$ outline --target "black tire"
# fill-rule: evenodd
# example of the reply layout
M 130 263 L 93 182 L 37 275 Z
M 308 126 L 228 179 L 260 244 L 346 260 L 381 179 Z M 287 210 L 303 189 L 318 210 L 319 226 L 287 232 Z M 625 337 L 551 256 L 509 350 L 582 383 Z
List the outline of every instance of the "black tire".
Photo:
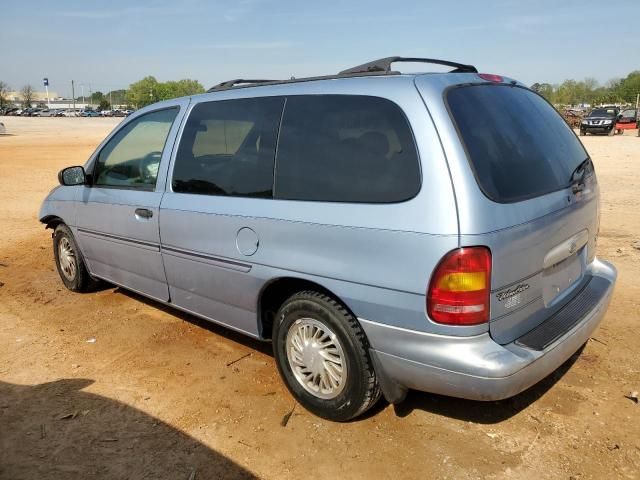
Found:
M 66 225 L 61 224 L 56 227 L 53 236 L 53 244 L 54 256 L 58 272 L 65 286 L 70 290 L 76 292 L 86 292 L 93 288 L 97 282 L 91 278 L 89 274 L 79 249 L 71 231 Z M 70 247 L 70 253 L 75 262 L 75 267 L 72 272 L 67 268 L 61 264 L 61 243 L 64 251 L 66 247 Z
M 346 308 L 330 296 L 313 291 L 304 291 L 295 294 L 285 301 L 277 313 L 273 335 L 273 350 L 279 372 L 290 392 L 302 406 L 317 416 L 334 421 L 347 421 L 362 414 L 379 400 L 381 393 L 371 359 L 368 352 L 369 345 L 364 332 L 357 320 Z M 341 348 L 346 366 L 346 378 L 342 383 L 341 391 L 332 399 L 321 398 L 307 390 L 294 374 L 287 352 L 287 337 L 292 327 L 296 328 L 305 319 L 310 319 L 321 324 L 335 334 L 336 339 Z
M 586 134 L 586 132 L 585 131 L 581 129 L 580 132 L 580 136 L 585 136 Z

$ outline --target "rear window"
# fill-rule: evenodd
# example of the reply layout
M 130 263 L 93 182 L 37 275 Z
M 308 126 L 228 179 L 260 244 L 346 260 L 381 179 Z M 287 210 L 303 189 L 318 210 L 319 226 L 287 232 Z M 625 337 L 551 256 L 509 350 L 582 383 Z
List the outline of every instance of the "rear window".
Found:
M 480 187 L 489 198 L 498 202 L 513 202 L 539 196 L 567 187 L 574 170 L 588 155 L 577 138 L 558 113 L 543 99 L 532 91 L 520 87 L 501 85 L 474 85 L 452 88 L 446 96 L 451 114 L 459 132 Z
M 380 203 L 398 202 L 414 197 L 420 189 L 420 173 L 417 153 L 411 130 L 403 113 L 397 105 L 390 101 L 378 97 L 343 95 L 288 96 L 286 103 L 279 138 L 276 163 L 275 198 L 314 201 Z

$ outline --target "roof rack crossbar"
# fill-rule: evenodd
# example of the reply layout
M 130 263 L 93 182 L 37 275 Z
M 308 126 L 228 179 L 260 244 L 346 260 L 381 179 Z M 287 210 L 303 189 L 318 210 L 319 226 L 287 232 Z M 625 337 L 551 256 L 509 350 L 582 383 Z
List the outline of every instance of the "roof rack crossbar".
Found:
M 376 60 L 341 71 L 339 75 L 347 75 L 356 73 L 371 72 L 380 72 L 391 73 L 391 63 L 404 62 L 427 63 L 435 64 L 453 67 L 452 73 L 460 73 L 464 72 L 477 73 L 477 69 L 472 65 L 468 65 L 444 60 L 424 58 L 417 58 L 396 56 L 394 57 L 387 57 Z
M 279 80 L 261 79 L 235 79 L 233 80 L 225 81 L 218 84 L 210 88 L 208 91 L 209 92 L 231 88 L 238 85 L 262 84 L 263 83 L 277 82 Z

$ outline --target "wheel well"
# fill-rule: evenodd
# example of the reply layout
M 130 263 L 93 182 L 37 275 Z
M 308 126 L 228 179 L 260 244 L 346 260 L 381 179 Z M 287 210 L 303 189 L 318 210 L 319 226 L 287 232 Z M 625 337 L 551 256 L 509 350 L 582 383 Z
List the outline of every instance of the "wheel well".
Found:
M 298 278 L 290 277 L 284 277 L 272 281 L 264 287 L 259 297 L 258 308 L 259 315 L 258 319 L 259 323 L 258 327 L 260 337 L 264 339 L 271 339 L 274 319 L 278 310 L 289 297 L 298 292 L 306 290 L 311 290 L 326 294 L 340 302 L 340 298 L 324 287 L 314 282 Z
M 40 219 L 40 222 L 46 224 L 45 228 L 47 229 L 51 229 L 55 230 L 55 228 L 59 225 L 64 223 L 64 221 L 59 217 L 53 215 L 49 215 L 44 217 Z

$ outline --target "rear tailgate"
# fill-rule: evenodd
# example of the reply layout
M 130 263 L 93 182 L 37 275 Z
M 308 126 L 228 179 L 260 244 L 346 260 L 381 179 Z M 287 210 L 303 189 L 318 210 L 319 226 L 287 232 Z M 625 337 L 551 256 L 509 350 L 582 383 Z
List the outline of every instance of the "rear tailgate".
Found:
M 447 89 L 444 96 L 447 118 L 440 117 L 443 142 L 449 161 L 459 207 L 460 246 L 487 245 L 492 251 L 492 271 L 489 332 L 499 344 L 510 343 L 536 327 L 557 312 L 579 293 L 589 280 L 588 265 L 593 261 L 598 223 L 598 189 L 595 175 L 587 153 L 575 135 L 554 109 L 538 95 L 513 83 L 482 83 L 455 85 Z M 572 188 L 580 182 L 579 192 Z
M 464 236 L 460 241 L 488 245 L 492 252 L 492 288 L 490 304 L 491 317 L 490 333 L 497 342 L 503 344 L 513 341 L 537 326 L 558 311 L 577 294 L 588 281 L 587 266 L 593 259 L 594 234 L 597 230 L 597 197 L 591 193 L 588 198 L 584 198 L 559 211 L 517 226 L 478 236 Z

